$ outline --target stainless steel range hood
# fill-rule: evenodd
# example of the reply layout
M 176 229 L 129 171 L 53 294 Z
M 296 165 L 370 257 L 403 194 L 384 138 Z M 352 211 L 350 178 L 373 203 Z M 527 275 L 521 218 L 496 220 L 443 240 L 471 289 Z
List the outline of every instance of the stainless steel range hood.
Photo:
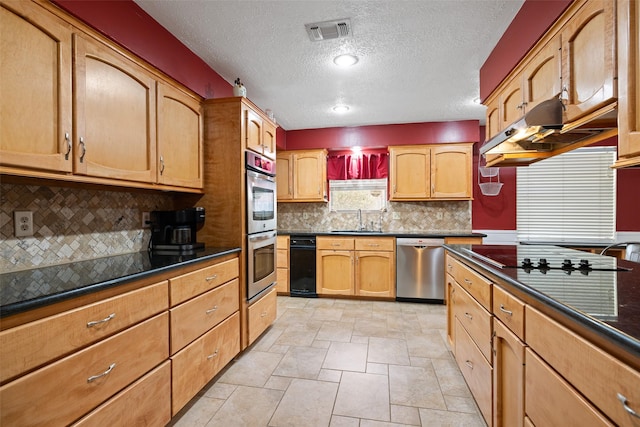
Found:
M 483 144 L 479 151 L 481 155 L 485 155 L 488 166 L 514 166 L 525 165 L 593 143 L 617 134 L 617 103 L 610 104 L 572 123 L 563 123 L 563 115 L 564 107 L 560 98 L 553 98 L 539 104 L 528 112 L 520 119 Z

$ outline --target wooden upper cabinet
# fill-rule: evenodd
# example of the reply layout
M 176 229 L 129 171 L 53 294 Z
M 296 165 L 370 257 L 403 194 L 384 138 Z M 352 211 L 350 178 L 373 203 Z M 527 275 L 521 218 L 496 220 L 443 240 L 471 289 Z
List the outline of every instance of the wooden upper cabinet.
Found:
M 561 91 L 561 42 L 559 37 L 554 37 L 545 45 L 539 50 L 523 70 L 522 76 L 524 111 L 529 111 L 543 101 L 559 96 Z
M 197 188 L 203 188 L 203 156 L 202 131 L 203 121 L 201 105 L 199 100 L 176 88 L 163 83 L 157 83 L 157 128 L 158 182 L 163 184 Z
M 278 202 L 279 201 L 293 200 L 293 163 L 292 154 L 289 152 L 278 152 L 276 159 L 276 175 L 277 197 Z
M 423 200 L 430 197 L 430 149 L 425 146 L 400 146 L 396 147 L 389 147 L 390 159 L 390 200 Z
M 320 150 L 304 150 L 282 151 L 277 154 L 276 167 L 277 197 L 278 201 L 285 202 L 327 202 L 326 159 L 327 151 L 323 149 Z
M 619 108 L 618 121 L 619 130 L 618 139 L 618 153 L 619 159 L 615 167 L 636 166 L 640 163 L 640 3 L 636 0 L 619 0 L 617 4 L 618 22 L 618 71 Z
M 272 159 L 276 159 L 276 132 L 277 126 L 268 121 L 263 121 L 263 154 L 267 157 Z
M 448 144 L 446 145 L 439 145 L 431 148 L 431 198 L 450 199 L 468 199 L 472 197 L 472 162 L 473 154 L 472 150 L 473 144 Z
M 486 106 L 487 108 L 486 117 L 485 134 L 486 140 L 490 139 L 498 134 L 502 130 L 500 116 L 499 99 L 498 97 L 494 97 L 487 100 Z
M 74 173 L 92 176 L 153 183 L 156 179 L 156 82 L 153 76 L 139 65 L 121 55 L 109 47 L 94 39 L 74 34 L 74 77 L 75 83 L 74 102 L 75 126 Z
M 521 76 L 515 76 L 505 87 L 501 92 L 499 99 L 500 99 L 499 107 L 500 109 L 500 121 L 499 123 L 501 130 L 506 128 L 524 115 L 524 107 L 522 81 Z
M 252 150 L 269 158 L 275 159 L 276 147 L 276 126 L 256 112 L 247 107 L 244 111 L 245 113 L 245 137 L 246 149 Z
M 563 95 L 566 107 L 566 122 L 570 122 L 596 110 L 614 101 L 617 95 L 616 48 L 615 1 L 609 0 L 591 0 L 584 3 L 561 30 L 562 50 L 562 65 Z
M 72 31 L 69 25 L 32 2 L 17 1 L 0 4 L 0 165 L 57 172 L 72 172 L 72 88 L 71 79 Z

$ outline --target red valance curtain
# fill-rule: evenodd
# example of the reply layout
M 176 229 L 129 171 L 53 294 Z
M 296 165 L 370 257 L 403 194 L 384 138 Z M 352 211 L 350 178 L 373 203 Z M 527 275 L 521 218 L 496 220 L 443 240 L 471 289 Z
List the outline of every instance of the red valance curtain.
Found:
M 342 154 L 334 155 L 329 155 L 327 159 L 327 179 L 332 180 L 363 179 L 378 179 L 388 177 L 389 161 L 389 153 L 382 153 L 368 154 L 362 153 L 347 155 Z

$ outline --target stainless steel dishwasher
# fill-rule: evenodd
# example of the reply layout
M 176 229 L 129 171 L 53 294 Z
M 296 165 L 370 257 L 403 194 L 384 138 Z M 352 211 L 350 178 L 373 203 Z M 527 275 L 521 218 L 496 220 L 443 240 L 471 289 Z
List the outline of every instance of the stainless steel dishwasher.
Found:
M 415 237 L 417 238 L 396 238 L 396 299 L 400 301 L 412 301 L 444 303 L 445 296 L 444 275 L 444 239 Z

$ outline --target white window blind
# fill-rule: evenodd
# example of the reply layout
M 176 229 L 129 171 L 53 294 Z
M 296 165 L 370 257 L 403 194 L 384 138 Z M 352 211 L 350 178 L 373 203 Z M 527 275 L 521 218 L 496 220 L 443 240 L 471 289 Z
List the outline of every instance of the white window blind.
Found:
M 559 242 L 584 243 L 613 242 L 615 235 L 615 220 L 616 192 L 615 171 L 609 167 L 615 162 L 616 152 L 615 147 L 585 147 L 556 156 L 517 170 L 517 233 L 519 241 L 542 242 Z

